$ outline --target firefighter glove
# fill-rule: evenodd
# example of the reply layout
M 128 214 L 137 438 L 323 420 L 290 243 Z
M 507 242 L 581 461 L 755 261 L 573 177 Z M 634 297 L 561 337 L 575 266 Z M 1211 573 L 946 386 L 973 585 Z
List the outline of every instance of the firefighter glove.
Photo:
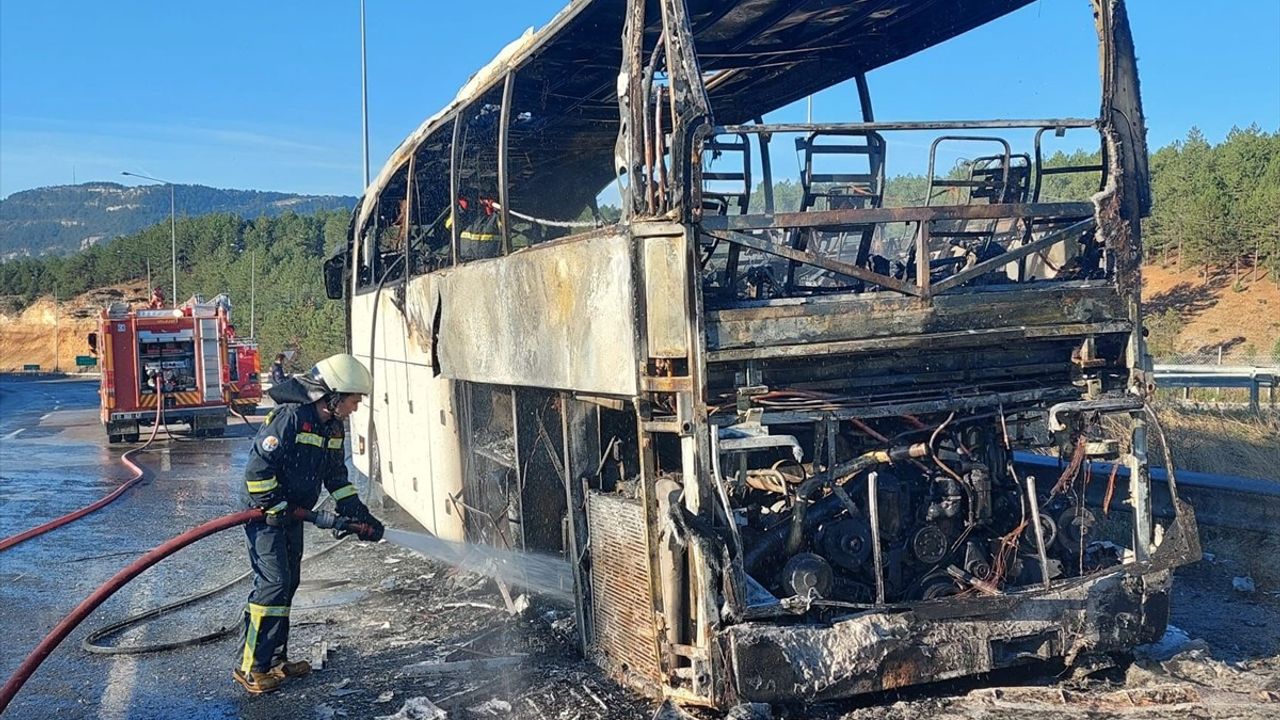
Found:
M 363 522 L 371 516 L 367 508 L 357 495 L 352 495 L 337 502 L 335 508 L 338 515 L 347 517 L 354 520 Z
M 367 517 L 363 521 L 364 528 L 358 534 L 359 539 L 363 541 L 376 542 L 381 540 L 384 534 L 385 529 L 382 523 L 366 512 Z
M 339 540 L 351 535 L 357 531 L 356 526 L 361 522 L 353 518 L 341 515 L 336 515 L 331 526 L 333 530 L 332 534 L 335 539 Z

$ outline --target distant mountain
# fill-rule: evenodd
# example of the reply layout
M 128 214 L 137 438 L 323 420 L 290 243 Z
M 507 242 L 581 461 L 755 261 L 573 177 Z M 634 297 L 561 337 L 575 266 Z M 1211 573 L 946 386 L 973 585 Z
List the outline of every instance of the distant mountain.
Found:
M 94 182 L 41 188 L 15 193 L 0 201 L 0 261 L 20 257 L 67 254 L 134 232 L 168 219 L 170 211 L 170 189 L 164 185 L 125 186 L 117 183 Z M 211 213 L 233 213 L 245 218 L 280 215 L 286 212 L 309 214 L 321 209 L 351 209 L 358 198 L 347 196 L 323 196 L 247 190 L 221 189 L 198 185 L 176 185 L 174 198 L 177 216 L 196 216 Z

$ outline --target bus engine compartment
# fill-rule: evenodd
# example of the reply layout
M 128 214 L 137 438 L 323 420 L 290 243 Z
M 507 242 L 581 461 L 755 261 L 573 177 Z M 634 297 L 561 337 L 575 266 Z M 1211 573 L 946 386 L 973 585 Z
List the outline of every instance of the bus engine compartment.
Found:
M 784 458 L 736 475 L 730 496 L 744 547 L 744 564 L 749 575 L 775 596 L 861 604 L 934 599 L 964 593 L 990 595 L 1008 587 L 1028 586 L 1063 577 L 1083 575 L 1119 563 L 1118 546 L 1094 538 L 1097 518 L 1083 501 L 1074 482 L 1048 488 L 1044 502 L 1036 492 L 1038 516 L 1027 507 L 1037 480 L 1020 481 L 1005 442 L 973 415 L 959 420 L 950 414 L 936 426 L 902 420 L 897 444 L 870 442 L 874 449 L 855 449 L 851 460 L 804 465 Z M 831 456 L 840 456 L 839 446 L 858 440 L 838 433 Z

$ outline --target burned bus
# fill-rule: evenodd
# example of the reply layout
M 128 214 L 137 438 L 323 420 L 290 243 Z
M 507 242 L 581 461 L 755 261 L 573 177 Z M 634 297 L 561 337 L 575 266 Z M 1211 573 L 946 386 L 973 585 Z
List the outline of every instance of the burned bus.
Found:
M 1199 555 L 1193 511 L 1175 498 L 1176 518 L 1162 525 L 1153 519 L 1147 457 L 1151 385 L 1140 303 L 1140 224 L 1150 205 L 1143 115 L 1130 30 L 1122 0 L 1093 0 L 1102 99 L 1097 117 L 949 121 L 876 118 L 868 72 L 918 55 L 1020 9 L 1028 0 L 813 2 L 789 0 L 579 0 L 507 47 L 397 149 L 358 203 L 348 244 L 324 266 L 328 292 L 348 305 L 350 349 L 374 371 L 375 391 L 353 420 L 354 463 L 429 530 L 447 538 L 561 555 L 571 565 L 582 651 L 623 682 L 643 692 L 701 705 L 829 699 L 972 674 L 1024 663 L 1118 652 L 1160 636 L 1167 622 L 1172 570 Z M 857 113 L 839 122 L 765 122 L 764 117 L 835 85 L 846 88 Z M 884 169 L 895 148 L 928 148 L 924 192 L 896 197 Z M 795 151 L 799 200 L 774 197 L 776 157 Z M 1078 163 L 1049 162 L 1049 150 L 1066 137 L 1098 151 Z M 1018 463 L 1024 452 L 1058 456 L 1051 475 Z M 976 74 L 971 81 L 985 92 L 1001 81 Z

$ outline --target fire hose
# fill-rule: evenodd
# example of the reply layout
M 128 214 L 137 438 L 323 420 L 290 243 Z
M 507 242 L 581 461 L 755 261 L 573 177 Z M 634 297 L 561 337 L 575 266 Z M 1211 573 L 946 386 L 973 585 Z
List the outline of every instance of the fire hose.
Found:
M 141 466 L 134 462 L 130 456 L 147 449 L 154 441 L 163 422 L 164 396 L 162 389 L 157 387 L 157 402 L 156 417 L 153 423 L 151 434 L 143 445 L 129 450 L 120 456 L 120 462 L 132 470 L 134 475 L 110 493 L 94 503 L 33 528 L 0 541 L 0 553 L 17 545 L 70 523 L 104 507 L 120 497 L 131 487 L 144 479 L 145 473 Z
M 92 631 L 81 640 L 81 649 L 93 654 L 110 655 L 148 654 L 196 646 L 215 641 L 237 632 L 240 628 L 235 625 L 224 626 L 214 631 L 194 637 L 142 645 L 110 645 L 100 642 L 128 628 L 145 623 L 180 608 L 186 607 L 230 589 L 252 575 L 252 571 L 248 571 L 218 586 L 182 597 L 163 605 L 136 613 Z M 345 542 L 345 537 L 301 559 L 301 563 L 305 564 L 328 553 Z
M 261 519 L 264 515 L 262 509 L 251 509 L 224 516 L 202 524 L 157 546 L 117 573 L 99 587 L 58 623 L 24 660 L 0 690 L 0 713 L 4 712 L 23 685 L 61 642 L 93 611 L 127 583 L 152 566 L 190 544 L 221 531 Z M 319 527 L 335 528 L 335 532 L 361 535 L 369 530 L 368 526 L 336 517 L 330 513 L 316 513 L 300 508 L 291 512 L 295 518 L 315 523 Z

